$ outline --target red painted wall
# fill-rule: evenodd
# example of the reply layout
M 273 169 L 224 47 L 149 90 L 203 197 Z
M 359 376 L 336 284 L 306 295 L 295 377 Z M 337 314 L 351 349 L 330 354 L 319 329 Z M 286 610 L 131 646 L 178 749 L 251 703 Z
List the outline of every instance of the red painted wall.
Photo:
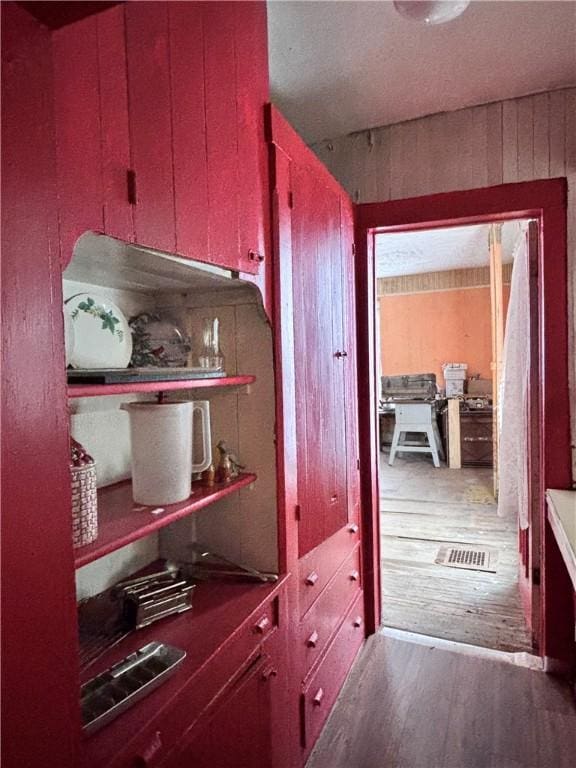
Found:
M 461 289 L 403 294 L 391 294 L 380 297 L 380 340 L 382 375 L 393 375 L 435 372 L 439 386 L 443 386 L 442 364 L 446 362 L 460 362 L 468 364 L 468 374 L 472 376 L 480 373 L 482 378 L 491 379 L 491 367 L 490 290 L 487 286 Z M 508 303 L 509 286 L 504 285 L 505 309 Z

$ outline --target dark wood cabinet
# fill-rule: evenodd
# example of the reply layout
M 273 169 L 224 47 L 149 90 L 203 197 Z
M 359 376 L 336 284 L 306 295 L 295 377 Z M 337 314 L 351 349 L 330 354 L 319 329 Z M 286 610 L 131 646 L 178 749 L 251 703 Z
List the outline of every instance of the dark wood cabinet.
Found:
M 461 466 L 493 467 L 493 413 L 491 405 L 480 408 L 460 407 L 460 442 Z M 442 431 L 446 452 L 448 456 L 449 444 L 448 411 L 446 408 L 442 414 Z
M 460 411 L 461 459 L 462 466 L 493 467 L 493 416 L 491 406 L 480 410 Z

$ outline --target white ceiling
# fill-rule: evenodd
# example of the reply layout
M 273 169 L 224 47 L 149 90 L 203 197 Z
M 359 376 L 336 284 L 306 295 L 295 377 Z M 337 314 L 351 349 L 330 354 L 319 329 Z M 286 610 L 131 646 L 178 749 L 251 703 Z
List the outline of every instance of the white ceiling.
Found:
M 487 266 L 489 262 L 488 251 L 488 224 L 429 230 L 423 230 L 418 232 L 390 233 L 376 235 L 376 276 L 381 278 L 440 271 Z M 513 262 L 514 249 L 521 232 L 521 223 L 517 221 L 503 223 L 502 231 L 502 254 L 504 263 Z
M 268 0 L 272 100 L 308 142 L 339 136 L 353 131 L 404 121 L 425 115 L 576 84 L 576 3 L 572 0 L 523 0 L 473 1 L 461 17 L 445 24 L 434 26 L 419 25 L 398 15 L 389 0 L 350 2 Z

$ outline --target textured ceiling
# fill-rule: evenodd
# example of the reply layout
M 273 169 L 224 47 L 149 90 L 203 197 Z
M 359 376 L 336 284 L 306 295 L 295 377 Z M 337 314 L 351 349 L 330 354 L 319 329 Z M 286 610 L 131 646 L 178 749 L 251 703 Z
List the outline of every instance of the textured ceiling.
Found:
M 397 14 L 388 0 L 353 2 L 269 0 L 268 6 L 272 100 L 308 142 L 435 113 L 576 84 L 576 2 L 551 0 L 528 2 L 522 0 L 489 2 L 474 0 L 461 17 L 443 25 L 427 26 L 410 22 Z
M 448 270 L 488 266 L 488 235 L 489 225 L 485 224 L 414 232 L 381 234 L 376 236 L 376 277 L 388 277 Z M 520 222 L 505 222 L 502 229 L 503 262 L 512 262 L 514 247 L 520 234 Z

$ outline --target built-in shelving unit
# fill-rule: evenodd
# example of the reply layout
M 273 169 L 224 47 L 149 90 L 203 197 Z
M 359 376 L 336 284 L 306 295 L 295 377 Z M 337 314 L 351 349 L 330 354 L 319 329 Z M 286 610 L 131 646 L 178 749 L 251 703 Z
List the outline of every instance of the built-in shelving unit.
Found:
M 212 486 L 193 485 L 193 494 L 184 501 L 174 504 L 160 506 L 145 506 L 132 501 L 132 482 L 126 481 L 102 488 L 98 493 L 99 534 L 97 540 L 90 544 L 75 550 L 75 567 L 79 568 L 152 533 L 217 501 L 251 484 L 257 479 L 255 474 L 243 473 L 226 483 L 218 483 Z
M 256 377 L 251 375 L 239 375 L 226 377 L 164 381 L 134 382 L 109 384 L 68 384 L 68 396 L 71 398 L 92 397 L 114 395 L 120 395 L 131 393 L 164 392 L 179 390 L 241 386 L 252 384 Z

